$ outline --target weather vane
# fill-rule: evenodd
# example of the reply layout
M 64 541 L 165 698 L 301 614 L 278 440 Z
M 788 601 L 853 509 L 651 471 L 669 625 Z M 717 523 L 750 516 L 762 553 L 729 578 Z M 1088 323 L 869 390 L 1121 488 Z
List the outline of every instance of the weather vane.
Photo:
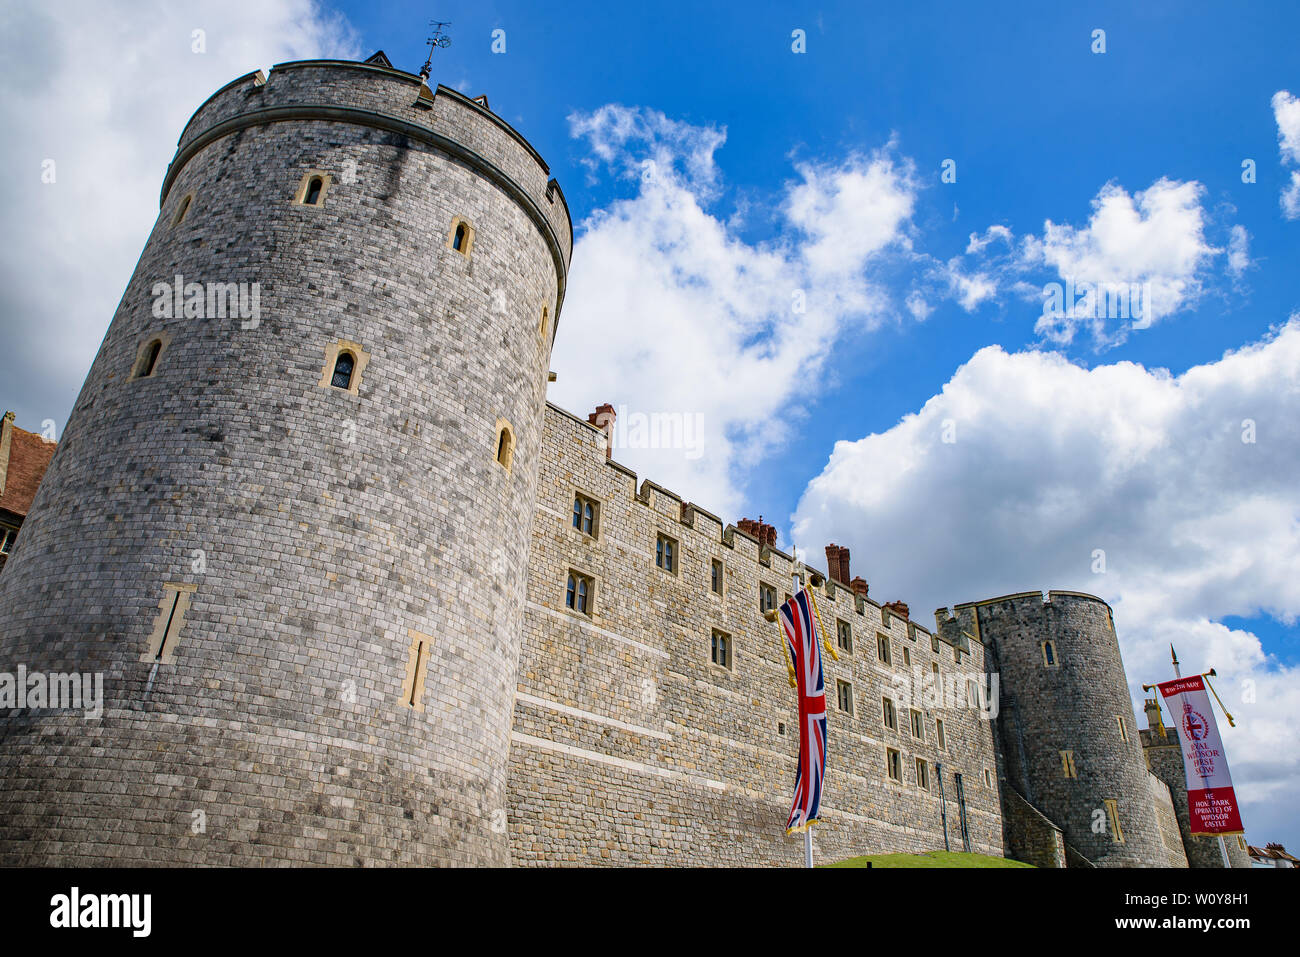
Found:
M 445 48 L 451 46 L 451 38 L 443 32 L 445 27 L 450 27 L 450 22 L 435 21 L 431 20 L 428 25 L 434 30 L 433 36 L 427 38 L 426 42 L 430 48 L 429 55 L 418 74 L 427 82 L 430 75 L 432 58 L 435 48 Z

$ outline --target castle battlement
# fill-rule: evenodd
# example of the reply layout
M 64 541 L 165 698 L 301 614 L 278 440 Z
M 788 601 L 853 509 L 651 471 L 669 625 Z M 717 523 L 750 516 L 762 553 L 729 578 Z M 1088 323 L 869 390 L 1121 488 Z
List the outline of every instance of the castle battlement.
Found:
M 801 583 L 812 588 L 833 654 L 824 658 L 828 756 L 816 842 L 824 858 L 947 847 L 1062 864 L 1068 852 L 1095 864 L 1174 863 L 1171 798 L 1145 772 L 1109 605 L 1081 592 L 1027 592 L 938 610 L 934 632 L 914 622 L 905 602 L 877 602 L 850 572 L 848 549 L 828 544 L 826 574 L 776 547 L 775 528 L 760 521 L 728 522 L 611 459 L 612 406 L 582 419 L 546 401 L 549 360 L 573 245 L 568 207 L 544 160 L 480 98 L 428 85 L 377 54 L 365 63 L 299 60 L 241 76 L 208 97 L 185 126 L 162 186 L 159 216 L 94 361 L 0 581 L 0 650 L 33 672 L 95 671 L 104 675 L 103 721 L 89 735 L 81 714 L 0 713 L 0 864 L 795 864 L 802 841 L 784 834 L 800 741 L 784 636 L 769 614 Z M 255 323 L 155 309 L 156 287 L 181 275 L 195 283 L 249 280 L 262 289 Z M 206 831 L 191 832 L 190 812 L 208 808 Z M 1104 804 L 1115 836 L 1090 827 Z
M 663 519 L 695 532 L 704 540 L 728 549 L 734 555 L 769 571 L 772 585 L 785 595 L 795 574 L 802 583 L 818 589 L 818 602 L 842 615 L 854 615 L 879 621 L 881 628 L 891 629 L 891 622 L 901 623 L 909 640 L 916 641 L 918 632 L 927 639 L 934 637 L 969 654 L 969 645 L 963 638 L 953 638 L 893 612 L 885 605 L 854 591 L 810 563 L 797 561 L 795 556 L 760 541 L 756 536 L 649 479 L 640 479 L 636 472 L 607 456 L 605 427 L 584 419 L 548 400 L 547 411 L 565 421 L 576 451 L 597 468 L 602 463 L 619 474 L 626 482 L 628 499 L 652 510 Z M 699 582 L 700 590 L 707 590 L 708 582 Z

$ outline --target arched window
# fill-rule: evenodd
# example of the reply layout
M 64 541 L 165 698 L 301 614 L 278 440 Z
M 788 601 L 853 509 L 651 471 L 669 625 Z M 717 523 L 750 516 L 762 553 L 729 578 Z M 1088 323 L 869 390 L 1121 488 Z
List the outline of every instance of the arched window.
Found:
M 508 470 L 511 468 L 514 444 L 514 436 L 509 424 L 503 420 L 499 420 L 497 426 L 498 436 L 496 454 L 496 459 L 499 464 Z
M 324 171 L 316 169 L 309 169 L 302 176 L 293 197 L 293 203 L 307 206 L 322 207 L 332 181 L 332 176 Z
M 1047 640 L 1042 643 L 1042 650 L 1044 665 L 1048 667 L 1057 667 L 1057 659 L 1055 651 L 1054 642 L 1050 640 Z
M 153 373 L 162 348 L 162 343 L 161 339 L 154 339 L 146 348 L 138 367 L 137 378 L 149 377 Z
M 471 254 L 474 243 L 475 231 L 472 224 L 458 216 L 453 218 L 447 241 L 447 247 L 468 258 Z
M 341 351 L 336 360 L 331 381 L 332 386 L 346 390 L 350 388 L 355 365 L 355 357 L 349 352 Z
M 592 579 L 574 571 L 570 571 L 567 578 L 565 598 L 566 607 L 587 616 L 591 616 L 591 605 L 594 586 Z
M 185 218 L 191 205 L 193 197 L 192 192 L 183 197 L 180 203 L 176 214 L 173 221 L 173 226 L 180 224 Z

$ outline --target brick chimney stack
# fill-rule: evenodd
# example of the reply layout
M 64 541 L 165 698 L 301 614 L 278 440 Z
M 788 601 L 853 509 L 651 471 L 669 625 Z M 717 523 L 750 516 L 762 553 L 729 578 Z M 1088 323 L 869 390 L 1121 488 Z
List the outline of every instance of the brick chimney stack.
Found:
M 860 577 L 854 577 L 850 583 L 850 588 L 854 594 L 866 598 L 868 594 L 868 584 L 866 580 Z
M 909 607 L 905 602 L 899 601 L 892 601 L 884 604 L 884 608 L 894 615 L 905 620 L 909 620 Z
M 605 448 L 607 460 L 612 457 L 613 434 L 616 412 L 611 404 L 606 403 L 598 406 L 594 412 L 588 415 L 588 422 L 603 430 L 605 437 Z
M 745 518 L 739 520 L 737 527 L 758 540 L 761 545 L 775 548 L 777 535 L 775 527 L 762 521 L 760 517 L 758 521 Z
M 828 574 L 830 578 L 845 587 L 850 587 L 850 549 L 833 544 L 826 546 L 826 551 Z

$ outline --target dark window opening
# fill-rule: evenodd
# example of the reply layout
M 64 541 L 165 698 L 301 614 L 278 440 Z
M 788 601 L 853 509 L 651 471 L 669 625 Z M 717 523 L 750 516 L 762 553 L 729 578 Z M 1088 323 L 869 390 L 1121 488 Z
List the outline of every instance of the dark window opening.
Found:
M 312 177 L 308 184 L 307 190 L 303 202 L 307 205 L 317 205 L 319 204 L 323 187 L 323 181 L 321 177 Z
M 355 366 L 355 358 L 350 352 L 340 352 L 337 358 L 331 381 L 332 386 L 346 390 L 350 388 L 352 378 Z
M 143 361 L 140 368 L 139 377 L 147 377 L 151 376 L 154 370 L 162 348 L 162 344 L 160 340 L 155 340 L 148 347 Z

